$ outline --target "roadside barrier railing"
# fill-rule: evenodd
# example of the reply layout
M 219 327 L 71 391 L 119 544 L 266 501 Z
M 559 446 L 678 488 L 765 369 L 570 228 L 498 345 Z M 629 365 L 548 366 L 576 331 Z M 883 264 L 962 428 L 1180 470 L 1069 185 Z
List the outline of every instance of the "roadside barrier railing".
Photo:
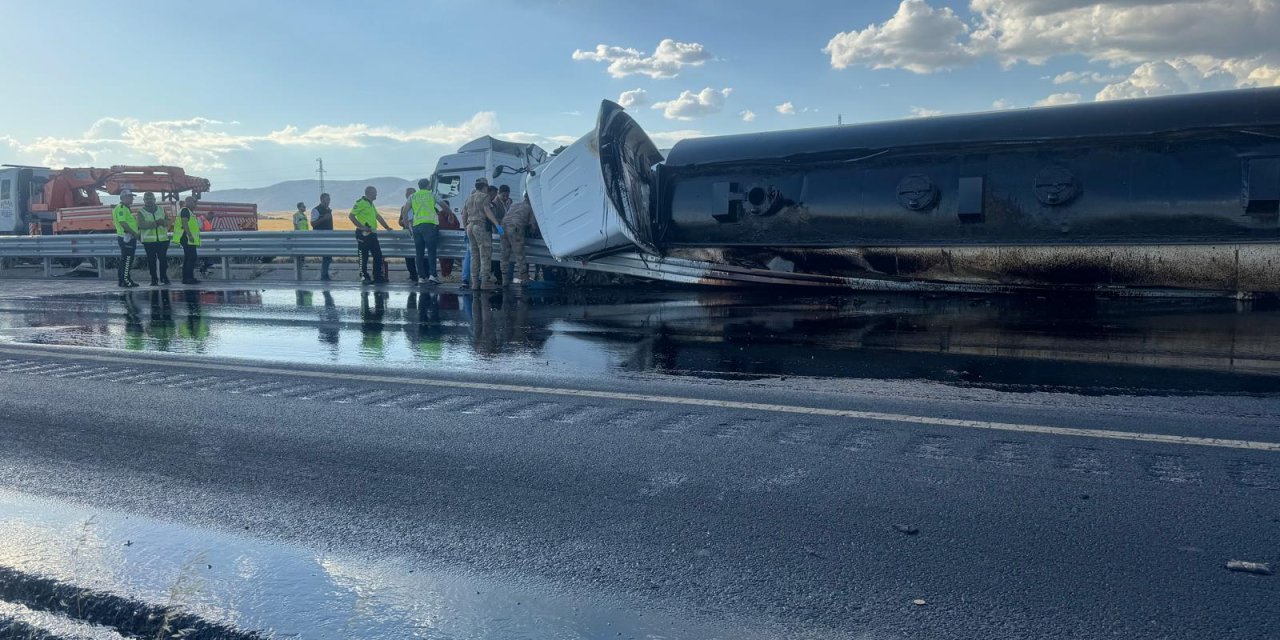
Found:
M 600 257 L 589 261 L 559 261 L 552 257 L 541 240 L 529 237 L 526 241 L 526 260 L 528 264 L 605 272 L 683 283 L 718 284 L 765 284 L 825 286 L 847 286 L 845 279 L 807 274 L 785 273 L 675 258 L 665 258 L 629 252 Z M 200 258 L 221 259 L 223 279 L 230 279 L 232 258 L 279 258 L 354 257 L 358 255 L 353 231 L 251 231 L 247 232 L 206 232 L 201 234 Z M 110 277 L 105 261 L 120 255 L 114 234 L 73 234 L 67 235 L 0 237 L 0 258 L 43 260 L 45 277 L 54 275 L 54 260 L 79 258 L 94 261 L 101 277 Z M 409 231 L 379 231 L 379 240 L 385 258 L 402 258 L 414 255 L 414 245 Z M 466 238 L 461 230 L 441 230 L 437 250 L 438 257 L 460 259 L 466 253 Z M 500 254 L 500 240 L 495 237 L 492 257 L 496 260 Z M 302 263 L 295 261 L 295 277 L 302 279 Z

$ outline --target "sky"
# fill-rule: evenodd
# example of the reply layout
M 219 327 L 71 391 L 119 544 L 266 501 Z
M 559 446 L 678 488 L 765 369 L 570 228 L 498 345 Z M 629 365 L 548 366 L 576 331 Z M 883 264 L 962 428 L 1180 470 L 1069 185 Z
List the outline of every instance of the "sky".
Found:
M 542 144 L 549 151 L 590 131 L 603 98 L 625 105 L 661 148 L 685 138 L 940 115 L 1280 84 L 1280 0 L 863 0 L 542 1 L 330 0 L 221 0 L 216 3 L 70 0 L 56 3 L 8 2 L 0 9 L 7 35 L 1 40 L 0 163 L 72 166 L 172 163 L 211 180 L 215 189 L 263 186 L 285 180 L 314 178 L 320 156 L 331 179 L 428 176 L 438 157 L 481 135 Z

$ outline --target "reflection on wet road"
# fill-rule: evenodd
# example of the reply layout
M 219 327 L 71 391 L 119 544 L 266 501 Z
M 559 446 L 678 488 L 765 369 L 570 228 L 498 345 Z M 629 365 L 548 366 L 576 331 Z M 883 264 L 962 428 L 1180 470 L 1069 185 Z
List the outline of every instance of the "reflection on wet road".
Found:
M 0 300 L 0 337 L 22 342 L 261 359 L 286 362 L 385 365 L 431 369 L 592 377 L 644 373 L 714 377 L 783 377 L 917 379 L 1011 390 L 1067 390 L 1086 393 L 1271 392 L 1280 380 L 1280 311 L 1224 302 L 1063 300 L 992 298 L 930 298 L 885 295 L 799 298 L 739 293 L 588 291 L 470 296 L 447 292 L 264 289 L 211 291 L 150 291 Z
M 413 563 L 397 558 L 359 558 L 270 543 L 98 509 L 84 509 L 0 489 L 0 585 L 21 603 L 0 601 L 0 622 L 6 614 L 39 620 L 58 619 L 71 636 L 97 625 L 116 628 L 129 637 L 202 637 L 236 640 L 258 638 L 410 638 L 655 637 L 676 625 L 686 637 L 713 637 L 726 631 L 654 613 L 639 616 L 599 601 L 571 600 L 544 586 L 500 584 L 464 575 L 415 570 Z M 77 603 L 50 601 L 49 584 L 75 592 Z M 160 617 L 183 617 L 163 631 Z M 156 616 L 137 616 L 136 608 L 156 610 Z M 737 629 L 731 637 L 745 637 Z

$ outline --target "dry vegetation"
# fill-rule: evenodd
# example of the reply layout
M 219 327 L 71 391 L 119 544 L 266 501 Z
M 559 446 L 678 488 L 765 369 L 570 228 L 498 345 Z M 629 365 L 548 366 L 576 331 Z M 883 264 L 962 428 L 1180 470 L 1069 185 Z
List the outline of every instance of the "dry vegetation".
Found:
M 259 230 L 266 231 L 287 231 L 293 229 L 292 221 L 293 211 L 285 212 L 268 212 L 259 214 Z M 348 217 L 350 209 L 334 209 L 333 213 L 335 230 L 355 230 Z M 398 229 L 399 207 L 379 207 L 378 209 L 382 216 L 393 229 Z

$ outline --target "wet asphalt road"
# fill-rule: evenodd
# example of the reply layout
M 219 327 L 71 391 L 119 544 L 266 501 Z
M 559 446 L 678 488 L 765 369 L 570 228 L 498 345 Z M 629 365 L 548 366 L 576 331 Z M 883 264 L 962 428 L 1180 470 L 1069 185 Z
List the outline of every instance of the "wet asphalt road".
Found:
M 366 362 L 319 364 L 11 343 L 0 348 L 0 487 L 58 501 L 260 540 L 386 561 L 395 573 L 462 572 L 601 609 L 668 617 L 660 637 L 973 638 L 1267 638 L 1280 612 L 1280 578 L 1227 571 L 1229 559 L 1280 563 L 1280 451 L 1031 432 L 1019 426 L 1046 426 L 1280 443 L 1280 398 L 1267 394 L 1074 393 L 954 384 L 905 376 L 876 378 L 676 376 L 620 368 L 607 375 L 570 366 L 446 366 L 418 367 L 403 386 L 368 376 L 405 376 L 405 368 L 381 369 Z M 800 413 L 796 407 L 894 414 L 887 419 Z M 999 429 L 933 424 L 931 418 L 998 422 Z M 329 628 L 301 629 L 301 637 L 343 637 Z M 318 605 L 308 593 L 292 593 L 297 608 Z

